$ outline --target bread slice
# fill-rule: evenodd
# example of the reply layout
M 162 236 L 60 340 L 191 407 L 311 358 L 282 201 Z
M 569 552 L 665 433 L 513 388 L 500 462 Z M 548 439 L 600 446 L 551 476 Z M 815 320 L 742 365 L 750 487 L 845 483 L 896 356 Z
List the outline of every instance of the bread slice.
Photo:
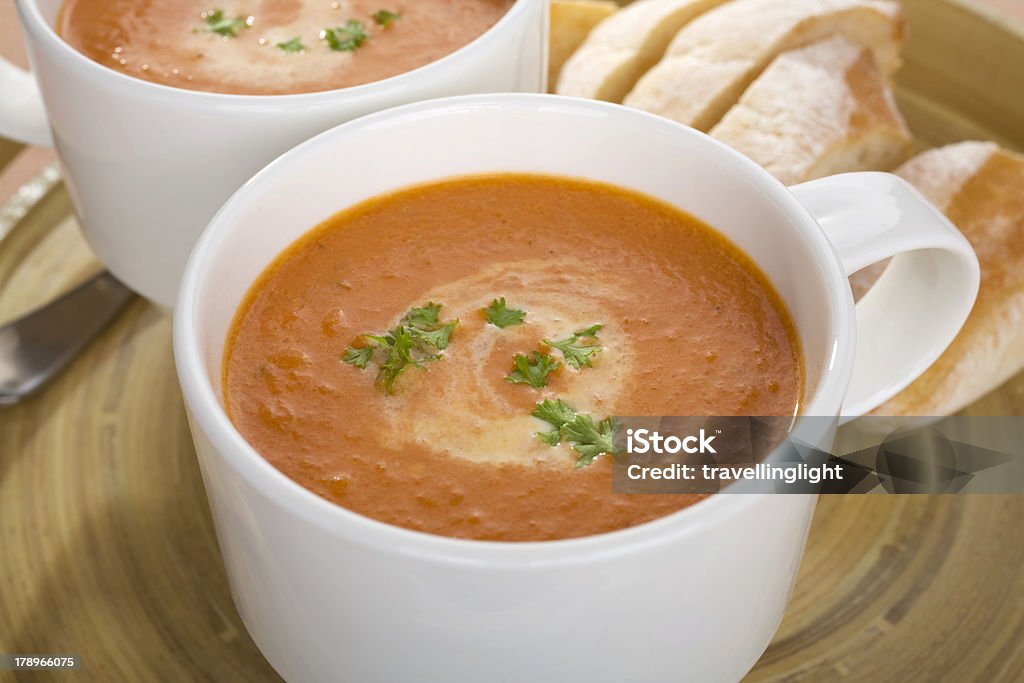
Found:
M 655 113 L 705 131 L 710 130 L 738 100 L 743 92 L 777 55 L 783 52 L 809 44 L 832 34 L 843 35 L 871 49 L 884 73 L 889 74 L 898 66 L 905 21 L 901 6 L 890 0 L 736 0 L 705 14 L 685 27 L 670 44 L 663 59 L 640 80 L 624 101 L 626 105 Z M 801 88 L 791 96 L 805 101 L 814 95 Z
M 637 0 L 599 25 L 565 64 L 556 88 L 558 94 L 610 101 L 620 103 L 642 75 L 660 59 L 669 43 L 682 27 L 696 17 L 719 4 L 725 0 Z
M 956 413 L 999 386 L 1024 368 L 1024 158 L 1001 149 L 993 143 L 968 142 L 929 151 L 913 159 L 897 171 L 941 209 L 969 240 L 977 253 L 981 267 L 981 284 L 977 301 L 965 326 L 944 354 L 913 384 L 876 410 L 874 414 L 900 416 L 943 416 Z
M 568 59 L 581 45 L 596 25 L 617 11 L 618 5 L 612 0 L 552 0 L 550 10 L 551 29 L 550 33 L 549 56 L 548 87 L 550 91 L 554 91 L 563 66 Z
M 711 135 L 753 159 L 787 185 L 794 184 L 842 172 L 866 170 L 890 170 L 910 156 L 911 135 L 895 104 L 887 80 L 868 49 L 843 36 L 834 36 L 778 56 L 712 131 Z

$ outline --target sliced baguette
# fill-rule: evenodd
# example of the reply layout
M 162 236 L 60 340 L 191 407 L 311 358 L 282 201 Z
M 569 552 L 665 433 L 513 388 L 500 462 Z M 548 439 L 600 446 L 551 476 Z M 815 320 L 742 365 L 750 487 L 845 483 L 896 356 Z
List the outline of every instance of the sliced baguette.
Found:
M 563 67 L 556 89 L 558 94 L 610 101 L 620 103 L 641 76 L 661 58 L 670 41 L 685 24 L 725 0 L 637 0 L 598 25 Z
M 1012 154 L 991 143 L 967 142 L 930 151 L 915 158 L 898 170 L 898 174 L 913 184 L 951 219 L 971 243 L 978 255 L 981 267 L 981 285 L 977 301 L 966 324 L 947 351 L 913 384 L 876 410 L 875 414 L 901 416 L 942 416 L 956 413 L 999 386 L 1024 368 L 1024 188 L 1024 157 Z
M 775 59 L 710 134 L 753 159 L 787 185 L 848 171 L 893 169 L 910 155 L 911 135 L 895 104 L 885 77 L 868 49 L 842 36 L 833 36 L 799 49 L 784 53 Z
M 612 0 L 552 0 L 550 10 L 551 29 L 550 33 L 548 89 L 553 92 L 564 64 L 581 45 L 596 25 L 617 11 L 618 5 Z
M 640 80 L 624 101 L 626 105 L 652 112 L 705 131 L 710 130 L 739 99 L 743 92 L 777 55 L 833 34 L 843 35 L 871 49 L 882 70 L 888 75 L 898 66 L 905 21 L 900 5 L 890 0 L 736 0 L 707 13 L 685 27 L 670 44 L 663 59 Z

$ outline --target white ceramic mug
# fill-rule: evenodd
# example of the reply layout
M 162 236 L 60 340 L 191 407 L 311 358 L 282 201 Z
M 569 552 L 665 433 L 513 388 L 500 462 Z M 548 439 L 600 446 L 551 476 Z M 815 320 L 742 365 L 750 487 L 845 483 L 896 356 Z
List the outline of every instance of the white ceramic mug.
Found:
M 247 183 L 216 216 L 199 242 L 186 271 L 173 325 L 175 354 L 198 455 L 237 606 L 252 637 L 277 671 L 290 681 L 416 682 L 545 681 L 615 682 L 736 681 L 754 665 L 779 625 L 798 566 L 816 498 L 804 495 L 718 495 L 662 519 L 622 531 L 579 539 L 537 543 L 478 542 L 429 535 L 379 523 L 327 502 L 285 477 L 244 441 L 225 415 L 220 386 L 222 352 L 233 315 L 248 288 L 275 256 L 306 231 L 346 206 L 415 183 L 457 175 L 511 171 L 548 173 L 601 180 L 667 200 L 722 231 L 760 265 L 788 305 L 799 333 L 806 362 L 805 414 L 831 416 L 864 412 L 892 395 L 920 374 L 953 339 L 972 308 L 979 282 L 977 259 L 961 234 L 905 182 L 887 174 L 850 174 L 787 189 L 752 162 L 699 132 L 661 118 L 607 103 L 539 95 L 497 95 L 454 98 L 401 107 L 342 125 L 288 152 Z M 848 272 L 899 253 L 870 295 L 855 308 L 847 278 Z M 376 159 L 368 168 L 348 169 L 333 162 L 341 150 Z
M 124 283 L 164 307 L 172 306 L 184 265 L 196 239 L 218 208 L 244 181 L 279 154 L 312 135 L 353 118 L 399 104 L 448 95 L 506 91 L 543 92 L 546 83 L 547 0 L 518 0 L 501 20 L 481 37 L 450 55 L 415 70 L 382 81 L 339 90 L 295 95 L 249 96 L 209 93 L 173 88 L 130 77 L 94 62 L 65 43 L 53 29 L 62 0 L 16 0 L 33 69 L 31 76 L 0 59 L 0 136 L 36 144 L 55 143 L 72 199 L 88 242 L 106 266 Z

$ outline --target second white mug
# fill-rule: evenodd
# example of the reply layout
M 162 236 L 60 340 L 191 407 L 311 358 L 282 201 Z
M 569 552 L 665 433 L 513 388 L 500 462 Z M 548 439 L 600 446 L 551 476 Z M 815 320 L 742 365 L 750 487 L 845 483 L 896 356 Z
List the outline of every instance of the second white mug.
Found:
M 545 86 L 548 14 L 547 0 L 518 0 L 499 22 L 476 40 L 442 59 L 386 80 L 339 90 L 295 95 L 241 96 L 177 89 L 130 77 L 98 64 L 69 46 L 54 29 L 62 0 L 16 0 L 35 79 L 0 59 L 0 135 L 25 142 L 46 145 L 52 135 L 86 239 L 103 262 L 125 284 L 163 307 L 171 308 L 185 263 L 197 237 L 221 204 L 246 180 L 269 161 L 306 138 L 342 122 L 396 105 L 440 96 L 486 92 L 542 92 Z

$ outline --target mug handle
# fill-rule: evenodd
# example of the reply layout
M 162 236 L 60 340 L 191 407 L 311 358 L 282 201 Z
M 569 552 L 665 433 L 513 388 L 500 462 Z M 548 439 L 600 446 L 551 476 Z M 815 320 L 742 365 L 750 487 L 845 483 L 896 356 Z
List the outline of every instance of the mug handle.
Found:
M 968 241 L 945 216 L 908 183 L 897 176 L 885 173 L 849 173 L 813 181 L 789 188 L 815 218 L 834 247 L 848 276 L 870 265 L 893 258 L 881 277 L 856 306 L 857 345 L 852 381 L 842 409 L 843 422 L 865 414 L 899 393 L 927 370 L 954 340 L 971 312 L 979 290 L 980 273 L 977 257 Z
M 23 143 L 47 147 L 53 147 L 51 135 L 41 95 L 36 82 L 32 74 L 15 66 L 0 57 L 0 96 L 0 136 Z

